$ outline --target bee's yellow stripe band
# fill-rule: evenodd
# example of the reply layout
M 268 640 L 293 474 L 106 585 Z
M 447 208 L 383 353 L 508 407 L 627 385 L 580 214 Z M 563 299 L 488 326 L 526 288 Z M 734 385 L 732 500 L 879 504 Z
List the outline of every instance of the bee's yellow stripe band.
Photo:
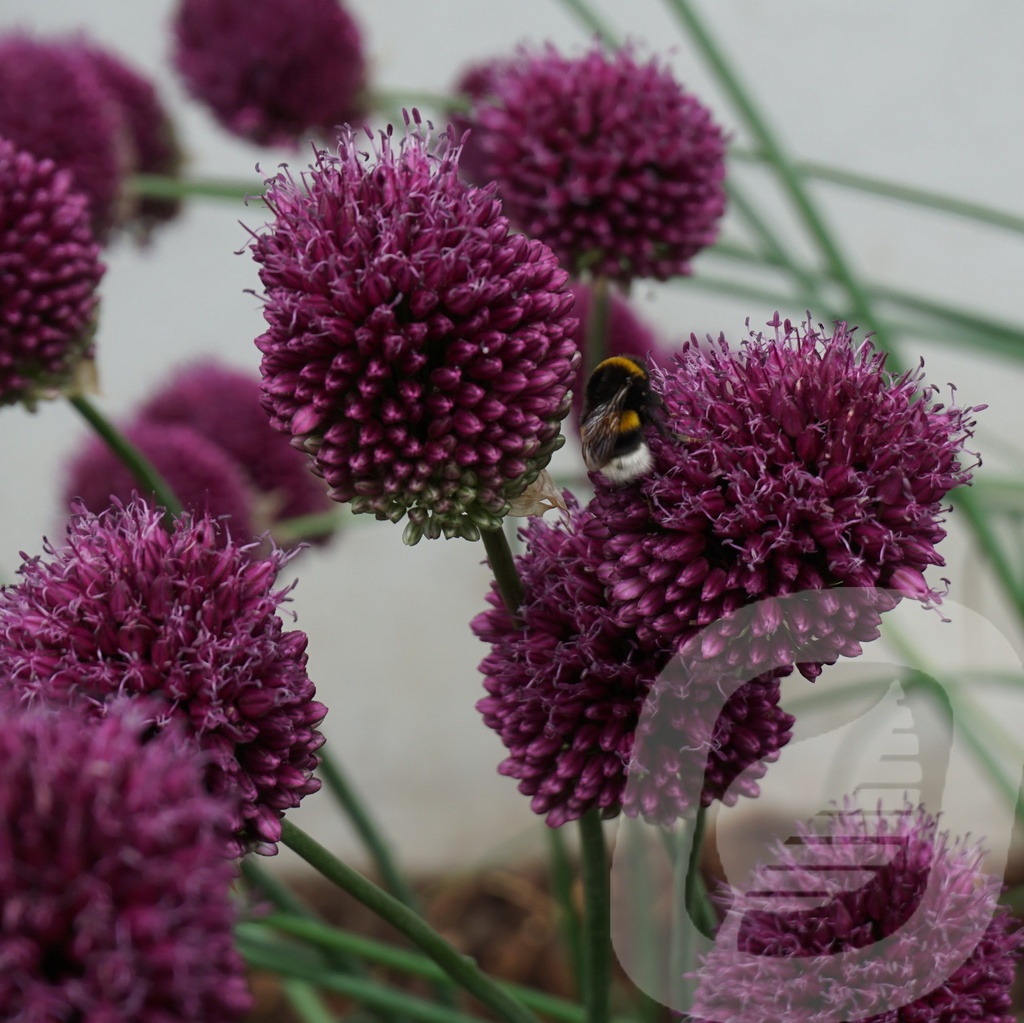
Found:
M 601 362 L 596 369 L 599 370 L 605 367 L 616 367 L 625 371 L 631 375 L 642 379 L 646 379 L 648 375 L 646 371 L 640 364 L 629 358 L 621 356 L 613 356 Z

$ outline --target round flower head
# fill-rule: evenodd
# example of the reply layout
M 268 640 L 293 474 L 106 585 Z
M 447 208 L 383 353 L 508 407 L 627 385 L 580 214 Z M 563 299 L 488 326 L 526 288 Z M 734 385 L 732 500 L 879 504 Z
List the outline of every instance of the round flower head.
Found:
M 465 76 L 472 105 L 465 122 L 471 127 L 466 170 L 478 184 L 494 180 L 510 220 L 527 234 L 548 243 L 565 267 L 626 282 L 639 277 L 662 279 L 690 272 L 690 258 L 715 240 L 724 207 L 724 139 L 708 111 L 654 60 L 642 64 L 629 48 L 608 55 L 598 47 L 577 58 L 564 57 L 550 46 L 538 53 L 521 52 L 516 59 L 499 62 L 488 71 Z
M 193 428 L 185 425 L 152 423 L 142 419 L 127 427 L 124 432 L 133 445 L 149 459 L 187 511 L 197 516 L 208 514 L 214 518 L 226 520 L 225 525 L 235 539 L 247 543 L 257 531 L 252 520 L 255 495 L 241 470 L 228 454 Z M 139 484 L 134 475 L 103 441 L 92 433 L 69 465 L 64 487 L 64 503 L 67 508 L 80 499 L 86 510 L 99 514 L 116 501 L 127 504 L 139 490 Z M 153 495 L 146 494 L 146 499 L 153 504 Z
M 101 240 L 120 219 L 123 184 L 133 158 L 130 135 L 121 106 L 99 76 L 91 62 L 82 59 L 80 48 L 63 41 L 42 41 L 19 33 L 0 38 L 0 135 L 39 159 L 48 158 L 72 172 L 74 188 L 87 196 L 93 231 Z
M 134 170 L 139 173 L 173 177 L 179 176 L 183 160 L 174 125 L 153 83 L 145 76 L 113 53 L 85 40 L 78 40 L 74 47 L 91 66 L 103 84 L 120 105 L 130 136 L 135 159 Z M 147 239 L 154 227 L 177 216 L 181 208 L 181 199 L 142 196 L 131 211 L 131 225 L 143 240 Z
M 302 140 L 309 134 L 332 137 L 336 128 L 360 117 L 365 109 L 365 67 L 360 34 L 354 21 L 337 0 L 290 0 L 286 5 L 274 0 L 180 0 L 174 22 L 175 46 L 174 63 L 192 95 L 207 105 L 225 129 L 260 145 L 290 145 Z
M 251 1007 L 243 963 L 233 944 L 234 909 L 229 891 L 236 871 L 225 855 L 227 808 L 204 788 L 199 754 L 168 732 L 151 739 L 142 716 L 123 706 L 102 722 L 87 722 L 78 708 L 21 708 L 8 700 L 0 705 L 0 888 L 0 1002 L 9 1021 L 103 1020 L 111 1023 L 201 1023 L 242 1019 Z
M 1012 1023 L 1010 990 L 1023 936 L 1005 908 L 997 905 L 1000 883 L 980 873 L 981 850 L 936 834 L 937 822 L 922 810 L 907 809 L 892 813 L 865 813 L 849 809 L 827 815 L 824 823 L 799 829 L 799 842 L 774 845 L 770 865 L 758 867 L 741 890 L 730 890 L 728 911 L 713 946 L 695 976 L 698 982 L 689 1017 L 705 1021 L 804 1023 L 819 1019 L 862 1020 L 866 1023 Z
M 622 808 L 628 783 L 632 794 L 627 810 L 670 819 L 692 811 L 702 802 L 758 793 L 753 778 L 764 771 L 759 761 L 773 758 L 790 737 L 791 718 L 778 710 L 778 679 L 756 680 L 736 691 L 723 707 L 717 691 L 691 693 L 683 714 L 673 716 L 674 733 L 636 738 L 637 728 L 653 685 L 670 661 L 671 649 L 638 640 L 635 630 L 617 624 L 597 573 L 607 532 L 589 511 L 577 507 L 570 497 L 568 521 L 553 526 L 536 519 L 523 531 L 529 549 L 516 560 L 525 594 L 516 622 L 507 612 L 495 587 L 488 598 L 492 608 L 474 619 L 472 630 L 493 648 L 481 665 L 488 695 L 477 703 L 486 724 L 497 732 L 510 753 L 498 771 L 520 780 L 519 790 L 532 797 L 531 807 L 555 827 L 596 807 L 611 817 Z M 730 792 L 730 785 L 745 771 L 744 783 Z M 644 778 L 640 785 L 630 775 Z
M 611 528 L 601 568 L 620 622 L 634 625 L 642 636 L 682 643 L 705 626 L 742 607 L 762 601 L 766 648 L 778 621 L 770 598 L 806 591 L 833 590 L 831 599 L 817 601 L 815 613 L 835 623 L 833 648 L 817 646 L 823 663 L 860 650 L 859 643 L 876 635 L 877 613 L 888 601 L 869 596 L 874 587 L 938 601 L 921 576 L 926 566 L 944 564 L 934 546 L 944 535 L 941 502 L 952 488 L 970 481 L 970 467 L 959 461 L 974 425 L 971 409 L 936 404 L 934 387 L 923 387 L 921 370 L 894 376 L 884 371 L 885 357 L 866 342 L 856 345 L 844 324 L 830 335 L 774 318 L 771 337 L 755 334 L 737 351 L 722 339 L 703 348 L 693 339 L 672 368 L 651 374 L 664 402 L 661 427 L 647 433 L 654 462 L 652 473 L 620 488 L 597 477 L 594 510 Z M 809 663 L 800 669 L 813 678 L 820 669 Z M 816 634 L 834 631 L 819 620 Z
M 105 269 L 99 258 L 99 247 L 91 232 L 87 199 L 73 189 L 70 170 L 59 170 L 51 160 L 40 160 L 0 137 L 0 278 L 4 281 L 0 294 L 0 405 L 22 401 L 31 406 L 36 399 L 75 387 L 75 374 L 91 356 L 93 327 L 98 301 L 96 289 Z
M 171 535 L 163 529 L 161 512 L 137 501 L 126 507 L 116 504 L 97 517 L 80 509 L 70 523 L 64 547 L 46 546 L 46 557 L 27 558 L 18 583 L 0 591 L 0 675 L 18 694 L 48 702 L 82 701 L 96 716 L 104 716 L 114 696 L 142 696 L 153 725 L 180 720 L 208 756 L 207 783 L 212 792 L 239 796 L 241 803 L 233 824 L 240 852 L 249 845 L 266 854 L 276 851 L 281 814 L 320 786 L 312 776 L 322 736 L 314 729 L 325 714 L 306 672 L 305 633 L 285 630 L 277 611 L 288 590 L 272 591 L 276 574 L 289 557 L 276 550 L 267 559 L 251 560 L 244 546 L 218 535 L 218 525 L 208 517 L 178 519 Z
M 149 424 L 188 427 L 216 446 L 231 459 L 257 497 L 254 517 L 259 528 L 272 529 L 275 521 L 330 511 L 332 505 L 321 483 L 309 470 L 308 459 L 294 449 L 285 437 L 271 428 L 260 402 L 261 390 L 258 378 L 212 361 L 203 361 L 184 367 L 140 408 L 139 418 Z
M 326 479 L 333 499 L 396 522 L 407 516 L 406 542 L 439 535 L 477 537 L 480 528 L 496 528 L 511 502 L 534 481 L 560 443 L 559 422 L 569 409 L 568 391 L 578 358 L 573 341 L 572 296 L 564 289 L 567 277 L 546 245 L 512 234 L 492 189 L 475 189 L 457 178 L 458 148 L 444 138 L 436 148 L 416 130 L 394 145 L 390 132 L 382 136 L 373 159 L 359 152 L 353 132 L 344 131 L 336 157 L 323 151 L 300 183 L 283 174 L 269 181 L 266 199 L 276 219 L 251 245 L 267 295 L 263 313 L 270 327 L 260 338 L 265 406 L 273 424 L 312 454 L 314 471 Z

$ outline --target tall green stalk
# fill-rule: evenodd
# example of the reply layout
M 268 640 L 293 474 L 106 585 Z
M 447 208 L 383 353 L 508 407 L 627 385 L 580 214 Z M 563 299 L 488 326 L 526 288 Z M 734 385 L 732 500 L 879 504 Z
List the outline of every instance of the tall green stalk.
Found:
M 590 809 L 580 820 L 581 852 L 581 868 L 584 896 L 582 982 L 587 1023 L 608 1023 L 610 1016 L 611 942 L 610 907 L 610 872 L 604 834 L 599 809 Z

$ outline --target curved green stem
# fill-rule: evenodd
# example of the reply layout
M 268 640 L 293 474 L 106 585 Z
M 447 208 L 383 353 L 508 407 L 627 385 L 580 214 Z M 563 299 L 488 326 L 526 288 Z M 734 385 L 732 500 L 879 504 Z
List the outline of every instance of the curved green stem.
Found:
M 344 517 L 338 510 L 283 519 L 274 523 L 270 530 L 273 539 L 281 545 L 290 546 L 305 540 L 312 540 L 331 536 L 338 530 Z
M 603 45 L 614 50 L 619 45 L 616 35 L 608 26 L 590 7 L 584 0 L 561 0 L 562 4 L 572 12 L 582 24 L 599 37 Z
M 706 828 L 707 807 L 702 804 L 698 809 L 693 828 L 692 842 L 688 859 L 687 870 L 684 886 L 684 904 L 691 919 L 705 937 L 712 938 L 714 934 L 715 922 L 714 912 L 708 900 L 700 868 L 700 862 Z
M 1024 235 L 1024 217 L 1012 213 L 944 194 L 906 185 L 824 164 L 808 161 L 798 161 L 793 164 L 796 171 L 805 178 L 817 180 L 955 216 Z M 750 163 L 767 163 L 769 158 L 763 153 L 733 145 L 729 150 L 730 158 Z
M 611 947 L 610 908 L 610 874 L 604 833 L 599 809 L 590 809 L 580 819 L 581 853 L 581 868 L 584 897 L 584 913 L 582 943 L 583 959 L 583 994 L 587 1023 L 608 1023 L 610 1014 Z
M 699 48 L 743 120 L 756 139 L 800 218 L 825 257 L 834 276 L 842 284 L 850 299 L 854 316 L 864 329 L 873 333 L 879 347 L 890 348 L 888 333 L 875 316 L 868 298 L 804 186 L 801 176 L 754 103 L 750 90 L 742 85 L 735 71 L 735 62 L 728 60 L 688 0 L 666 0 L 667 6 L 672 10 Z
M 524 593 L 508 540 L 502 528 L 494 530 L 481 529 L 481 534 L 491 569 L 506 608 L 514 619 L 518 619 Z
M 263 191 L 263 181 L 255 180 L 250 184 L 234 181 L 213 179 L 183 178 L 146 174 L 134 174 L 129 181 L 129 188 L 135 195 L 153 198 L 179 198 L 183 199 L 198 198 L 242 202 L 251 198 L 261 198 Z
M 588 379 L 593 371 L 609 354 L 610 326 L 610 306 L 611 300 L 608 278 L 602 275 L 594 279 L 591 285 L 588 305 L 584 349 L 584 379 Z
M 318 751 L 321 759 L 318 772 L 348 817 L 370 855 L 387 889 L 400 901 L 411 909 L 418 911 L 418 901 L 415 894 L 396 864 L 389 847 L 363 803 L 343 771 L 326 746 Z
M 158 505 L 165 510 L 165 523 L 169 525 L 174 516 L 182 514 L 182 505 L 165 479 L 140 450 L 83 395 L 69 396 L 68 401 L 96 432 L 123 464 L 131 471 L 144 495 L 153 495 Z
M 408 938 L 436 962 L 458 984 L 509 1023 L 538 1023 L 536 1016 L 486 975 L 471 958 L 461 954 L 413 911 L 341 861 L 298 827 L 286 819 L 282 821 L 282 842 L 329 880 L 344 890 Z

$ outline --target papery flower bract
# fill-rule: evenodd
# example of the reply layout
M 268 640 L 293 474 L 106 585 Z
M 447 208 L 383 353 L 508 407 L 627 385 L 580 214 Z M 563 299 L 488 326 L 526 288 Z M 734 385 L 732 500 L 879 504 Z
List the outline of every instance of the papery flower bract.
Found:
M 727 915 L 713 946 L 695 975 L 699 983 L 688 1015 L 701 1021 L 763 1020 L 800 1023 L 814 1019 L 857 1019 L 867 1023 L 1012 1023 L 1010 989 L 1024 937 L 1004 906 L 997 906 L 1000 882 L 980 872 L 981 849 L 938 835 L 936 821 L 923 810 L 867 813 L 847 808 L 799 829 L 799 842 L 773 845 L 770 865 L 759 866 L 741 889 L 729 889 Z M 935 988 L 916 997 L 903 994 L 931 976 L 938 979 Z M 859 949 L 866 954 L 843 961 L 843 953 Z
M 140 710 L 123 700 L 103 722 L 87 721 L 80 707 L 28 708 L 0 699 L 0 1000 L 6 1020 L 102 1020 L 110 1023 L 203 1023 L 241 1019 L 251 1007 L 243 963 L 233 944 L 234 909 L 230 890 L 236 871 L 227 856 L 229 808 L 204 788 L 201 755 L 169 730 L 153 738 Z
M 94 322 L 98 303 L 96 289 L 105 269 L 99 258 L 100 249 L 91 231 L 87 199 L 73 189 L 71 171 L 58 169 L 51 160 L 40 160 L 0 137 L 0 302 L 0 405 L 23 401 L 31 407 L 36 400 L 75 387 L 75 374 L 92 355 Z
M 275 521 L 326 512 L 333 507 L 320 481 L 310 472 L 308 460 L 279 433 L 271 428 L 260 402 L 261 390 L 259 378 L 209 360 L 186 365 L 141 407 L 138 418 L 148 423 L 187 426 L 218 447 L 232 459 L 259 498 L 253 516 L 259 528 L 272 530 Z
M 528 235 L 548 243 L 566 268 L 626 282 L 639 277 L 662 279 L 690 272 L 690 258 L 715 241 L 724 207 L 724 137 L 707 110 L 654 59 L 642 64 L 630 47 L 609 55 L 597 47 L 577 58 L 565 57 L 549 46 L 537 53 L 524 52 L 462 77 L 471 101 L 469 114 L 456 121 L 471 128 L 464 171 L 477 183 L 496 181 L 508 218 Z
M 116 54 L 81 37 L 72 45 L 91 65 L 103 84 L 119 104 L 131 139 L 134 156 L 134 171 L 138 173 L 174 177 L 180 176 L 183 159 L 174 124 L 152 81 Z M 177 216 L 182 206 L 181 199 L 149 196 L 141 196 L 130 211 L 130 225 L 142 240 L 147 240 L 154 227 Z
M 222 125 L 233 133 L 258 144 L 287 145 L 302 141 L 308 133 L 332 137 L 336 128 L 361 116 L 365 108 L 365 65 L 359 28 L 337 0 L 291 0 L 283 5 L 275 0 L 180 0 L 174 22 L 175 47 L 174 63 L 192 95 L 209 107 Z
M 212 792 L 238 795 L 241 805 L 233 823 L 240 852 L 250 845 L 265 853 L 275 852 L 283 812 L 320 787 L 313 774 L 322 737 L 315 727 L 326 713 L 306 672 L 305 633 L 285 630 L 277 611 L 289 589 L 272 590 L 274 579 L 289 557 L 276 549 L 265 559 L 251 560 L 244 546 L 218 535 L 218 524 L 209 518 L 179 518 L 169 535 L 162 526 L 162 513 L 137 500 L 125 508 L 116 504 L 97 517 L 79 509 L 70 522 L 64 546 L 46 546 L 46 557 L 25 558 L 18 583 L 0 591 L 0 672 L 7 685 L 26 698 L 47 702 L 82 701 L 101 717 L 115 695 L 143 696 L 153 724 L 180 720 L 208 755 L 207 782 Z
M 251 243 L 266 293 L 264 315 L 270 327 L 256 342 L 262 353 L 264 404 L 274 425 L 312 453 L 314 470 L 326 479 L 333 499 L 396 522 L 408 515 L 405 541 L 415 543 L 421 535 L 477 537 L 480 528 L 496 528 L 510 504 L 537 476 L 561 441 L 559 423 L 569 409 L 568 391 L 578 357 L 573 341 L 572 296 L 565 289 L 567 276 L 545 245 L 512 233 L 492 190 L 467 186 L 457 175 L 458 148 L 445 138 L 437 148 L 416 129 L 395 145 L 389 132 L 381 136 L 374 159 L 359 152 L 353 132 L 343 132 L 337 157 L 323 151 L 300 183 L 285 174 L 269 180 L 265 198 L 276 220 Z
M 88 197 L 92 230 L 100 240 L 121 220 L 124 180 L 134 161 L 130 133 L 121 106 L 89 61 L 82 59 L 80 49 L 64 40 L 40 40 L 20 33 L 0 37 L 0 135 L 40 160 L 50 159 L 73 174 L 73 188 Z
M 226 520 L 225 524 L 234 540 L 244 543 L 251 541 L 256 531 L 252 519 L 254 494 L 241 470 L 226 452 L 194 429 L 186 425 L 157 423 L 139 420 L 124 429 L 125 436 L 155 467 L 187 512 Z M 116 500 L 126 504 L 141 490 L 136 477 L 101 438 L 91 434 L 68 466 L 63 488 L 65 508 L 79 500 L 91 513 L 100 514 Z M 142 494 L 150 504 L 154 504 L 154 495 Z
M 972 468 L 960 462 L 976 409 L 936 404 L 934 387 L 924 387 L 920 370 L 895 376 L 884 371 L 885 357 L 866 342 L 856 345 L 844 324 L 830 335 L 774 318 L 772 336 L 755 335 L 737 350 L 721 340 L 703 347 L 693 339 L 673 367 L 652 375 L 664 401 L 664 429 L 648 432 L 655 470 L 630 486 L 617 488 L 596 476 L 593 510 L 611 528 L 601 570 L 620 622 L 635 626 L 642 637 L 681 644 L 704 627 L 742 607 L 782 595 L 839 588 L 832 600 L 816 604 L 816 635 L 833 630 L 834 647 L 824 661 L 860 650 L 860 643 L 877 635 L 878 612 L 893 604 L 872 602 L 860 588 L 884 588 L 937 601 L 941 596 L 922 580 L 925 567 L 944 564 L 934 545 L 944 536 L 942 501 L 952 488 L 969 482 Z M 771 604 L 765 604 L 765 656 L 767 664 L 772 630 Z M 820 668 L 802 663 L 801 670 L 813 679 Z
M 657 815 L 670 818 L 694 811 L 700 802 L 758 794 L 754 780 L 790 737 L 792 718 L 778 709 L 778 679 L 756 679 L 734 692 L 724 705 L 717 690 L 691 694 L 684 715 L 673 721 L 674 733 L 645 739 L 642 756 L 638 757 L 636 732 L 649 694 L 673 655 L 670 648 L 638 640 L 635 630 L 617 624 L 598 574 L 607 533 L 600 521 L 569 498 L 569 520 L 551 525 L 535 520 L 523 532 L 529 548 L 517 561 L 525 596 L 516 622 L 505 608 L 495 587 L 488 598 L 492 608 L 473 619 L 472 630 L 493 648 L 480 666 L 489 695 L 477 703 L 486 724 L 497 732 L 510 753 L 498 771 L 518 779 L 520 792 L 532 796 L 531 807 L 556 827 L 596 806 L 608 817 L 621 810 L 629 774 L 645 775 L 643 786 L 630 781 L 630 790 L 650 802 L 650 792 L 658 793 Z M 743 781 L 730 791 L 730 786 L 743 773 Z M 651 816 L 649 805 L 635 807 Z

